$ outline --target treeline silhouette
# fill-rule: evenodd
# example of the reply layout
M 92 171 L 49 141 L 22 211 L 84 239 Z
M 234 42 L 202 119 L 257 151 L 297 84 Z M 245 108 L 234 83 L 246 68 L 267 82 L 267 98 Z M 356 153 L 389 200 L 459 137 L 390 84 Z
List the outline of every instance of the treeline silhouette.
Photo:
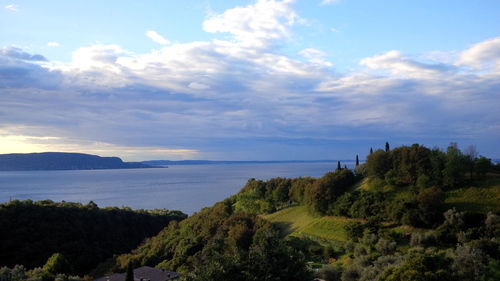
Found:
M 54 253 L 59 253 L 68 261 L 62 273 L 83 275 L 94 269 L 97 265 L 116 254 L 125 253 L 136 247 L 146 238 L 155 235 L 172 221 L 180 221 L 187 217 L 183 212 L 159 209 L 155 210 L 133 210 L 129 208 L 118 208 L 114 207 L 100 208 L 92 201 L 87 204 L 64 202 L 59 203 L 48 200 L 34 202 L 30 200 L 21 201 L 16 200 L 0 205 L 0 266 L 7 266 L 11 267 L 17 264 L 30 268 L 43 266 Z

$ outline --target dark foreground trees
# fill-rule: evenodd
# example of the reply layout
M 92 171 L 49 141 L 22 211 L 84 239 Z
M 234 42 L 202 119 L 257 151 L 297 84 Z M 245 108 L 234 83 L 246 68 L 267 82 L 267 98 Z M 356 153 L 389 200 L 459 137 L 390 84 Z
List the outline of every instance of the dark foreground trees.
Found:
M 12 201 L 8 203 L 0 204 L 0 266 L 7 266 L 11 267 L 20 263 L 29 269 L 43 266 L 49 258 L 50 265 L 46 268 L 50 273 L 86 274 L 102 262 L 116 254 L 125 253 L 136 247 L 146 238 L 155 235 L 171 221 L 184 219 L 186 215 L 178 211 L 161 210 L 141 211 L 136 211 L 126 208 L 108 208 L 100 209 L 92 202 L 85 204 L 64 202 L 58 203 L 48 200 L 35 202 L 29 200 L 25 201 Z

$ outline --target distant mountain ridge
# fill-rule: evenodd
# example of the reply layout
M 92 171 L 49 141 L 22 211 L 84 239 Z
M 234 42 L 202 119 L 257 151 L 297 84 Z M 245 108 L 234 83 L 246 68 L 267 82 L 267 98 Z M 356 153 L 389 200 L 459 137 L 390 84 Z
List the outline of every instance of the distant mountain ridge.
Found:
M 0 171 L 12 171 L 35 170 L 80 170 L 103 169 L 121 169 L 144 168 L 155 168 L 151 165 L 137 162 L 124 162 L 118 157 L 102 157 L 94 155 L 79 153 L 49 152 L 42 153 L 31 153 L 23 154 L 19 153 L 11 154 L 0 154 Z

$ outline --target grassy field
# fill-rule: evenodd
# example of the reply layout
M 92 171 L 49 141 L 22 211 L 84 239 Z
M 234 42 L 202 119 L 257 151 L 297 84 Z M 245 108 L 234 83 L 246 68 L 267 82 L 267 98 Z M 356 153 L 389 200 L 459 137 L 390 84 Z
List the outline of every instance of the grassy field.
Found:
M 285 209 L 279 211 L 268 215 L 262 216 L 267 220 L 277 224 L 282 231 L 284 235 L 288 235 L 300 230 L 308 225 L 312 222 L 317 219 L 310 215 L 309 214 L 305 206 L 299 206 L 295 207 L 292 207 Z
M 334 241 L 344 242 L 348 240 L 347 234 L 344 229 L 345 224 L 350 221 L 362 221 L 362 220 L 339 217 L 328 216 L 322 217 L 314 217 L 309 214 L 305 206 L 298 206 L 289 208 L 268 215 L 262 216 L 266 219 L 277 224 L 282 230 L 284 235 L 303 236 L 301 235 L 311 236 Z
M 330 240 L 344 242 L 348 241 L 348 237 L 344 229 L 344 227 L 348 222 L 353 221 L 361 221 L 363 220 L 341 217 L 337 217 L 328 216 L 316 219 L 306 226 L 302 228 L 297 232 L 300 234 L 304 234 L 318 237 Z
M 446 192 L 446 197 L 445 204 L 450 207 L 455 207 L 460 210 L 464 210 L 476 212 L 480 212 L 485 213 L 489 211 L 500 211 L 500 182 L 499 184 L 487 187 L 475 187 L 462 188 L 453 190 Z

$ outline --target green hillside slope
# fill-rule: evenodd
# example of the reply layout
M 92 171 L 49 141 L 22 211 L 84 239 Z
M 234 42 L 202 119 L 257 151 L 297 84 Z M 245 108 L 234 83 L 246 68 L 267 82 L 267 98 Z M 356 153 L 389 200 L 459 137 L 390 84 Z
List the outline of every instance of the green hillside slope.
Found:
M 316 237 L 334 241 L 344 242 L 348 240 L 347 234 L 344 229 L 344 226 L 350 221 L 357 221 L 361 222 L 364 220 L 341 217 L 330 216 L 320 217 L 314 217 L 309 214 L 305 206 L 298 206 L 289 208 L 267 215 L 263 216 L 264 219 L 277 224 L 285 235 L 299 236 L 303 235 Z

